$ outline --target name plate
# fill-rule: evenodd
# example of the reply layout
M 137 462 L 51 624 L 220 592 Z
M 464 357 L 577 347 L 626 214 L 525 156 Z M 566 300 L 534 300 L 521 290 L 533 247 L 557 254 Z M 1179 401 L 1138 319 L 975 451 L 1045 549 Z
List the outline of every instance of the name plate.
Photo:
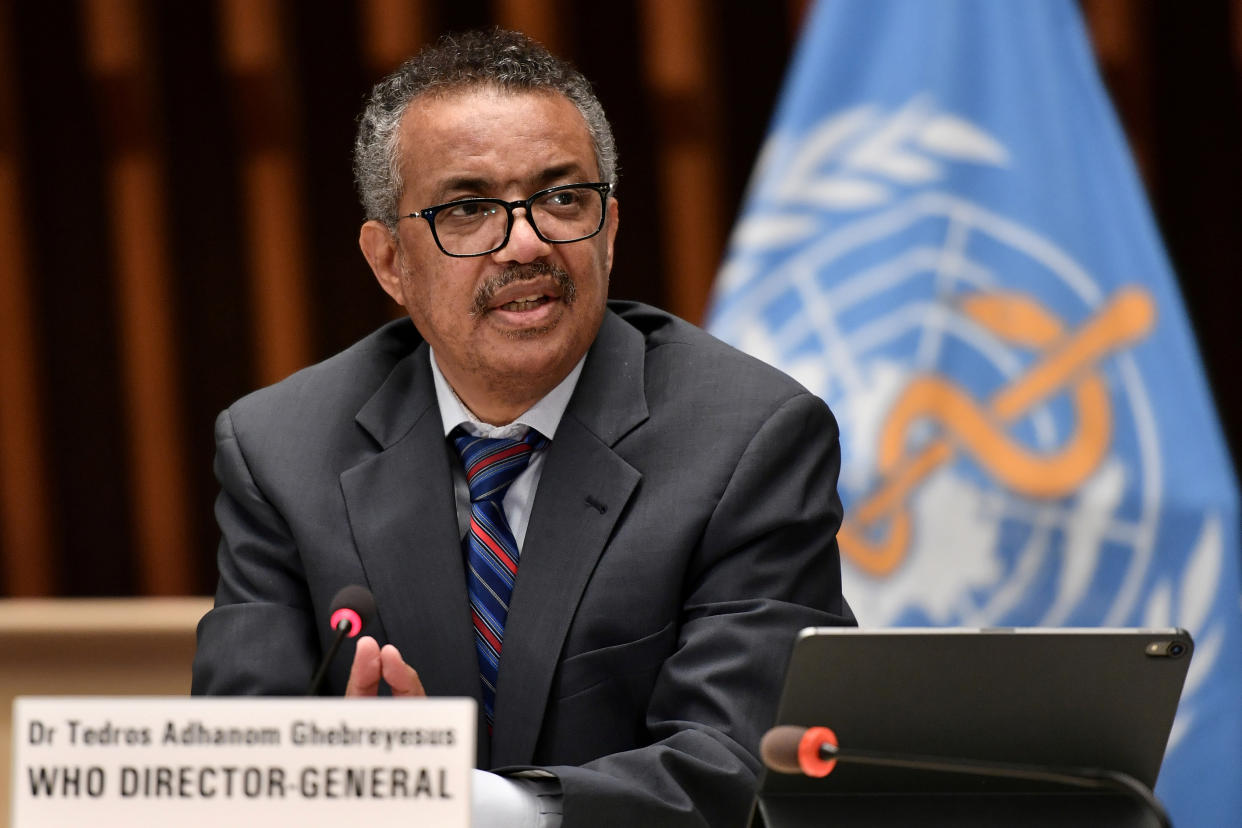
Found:
M 210 698 L 22 697 L 13 702 L 12 828 L 161 825 L 189 828 L 270 824 L 335 827 L 345 824 L 461 826 L 469 826 L 470 779 L 475 757 L 475 703 L 473 699 Z

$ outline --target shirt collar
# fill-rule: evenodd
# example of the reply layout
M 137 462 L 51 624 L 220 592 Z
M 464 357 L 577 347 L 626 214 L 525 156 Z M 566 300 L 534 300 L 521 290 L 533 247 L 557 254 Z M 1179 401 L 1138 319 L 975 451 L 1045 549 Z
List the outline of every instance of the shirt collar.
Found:
M 585 361 L 585 354 L 561 382 L 511 423 L 503 426 L 494 426 L 481 422 L 459 398 L 442 374 L 435 359 L 433 350 L 428 346 L 432 375 L 444 432 L 446 436 L 459 426 L 476 437 L 521 439 L 530 427 L 549 439 L 552 439 L 576 386 Z

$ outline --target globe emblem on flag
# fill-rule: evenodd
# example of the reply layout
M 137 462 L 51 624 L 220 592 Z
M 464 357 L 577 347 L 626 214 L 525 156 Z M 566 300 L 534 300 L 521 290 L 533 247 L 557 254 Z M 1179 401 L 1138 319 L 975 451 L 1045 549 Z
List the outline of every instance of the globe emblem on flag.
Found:
M 1081 269 L 1044 239 L 964 201 L 940 193 L 924 193 L 830 233 L 785 264 L 791 279 L 758 308 L 768 325 L 749 328 L 741 347 L 775 361 L 830 404 L 840 421 L 843 443 L 841 491 L 849 516 L 840 536 L 847 596 L 871 625 L 1122 624 L 1134 610 L 1154 550 L 1159 454 L 1146 390 L 1123 347 L 1151 330 L 1153 306 L 1139 289 L 1106 297 Z M 1006 273 L 973 257 L 974 249 L 1007 258 Z M 1116 443 L 1130 443 L 1138 467 L 1119 460 Z
M 798 141 L 774 136 L 761 159 L 751 213 L 738 227 L 718 288 L 711 329 L 727 341 L 785 370 L 830 404 L 842 427 L 842 472 L 839 487 L 848 516 L 839 536 L 846 593 L 864 625 L 1075 626 L 1170 625 L 1170 613 L 1149 609 L 1162 496 L 1161 449 L 1150 394 L 1129 349 L 1149 336 L 1156 323 L 1155 303 L 1144 288 L 1124 284 L 1106 289 L 1069 254 L 1040 233 L 936 185 L 949 161 L 1004 167 L 1008 152 L 993 136 L 920 98 L 891 114 L 863 106 L 827 117 Z

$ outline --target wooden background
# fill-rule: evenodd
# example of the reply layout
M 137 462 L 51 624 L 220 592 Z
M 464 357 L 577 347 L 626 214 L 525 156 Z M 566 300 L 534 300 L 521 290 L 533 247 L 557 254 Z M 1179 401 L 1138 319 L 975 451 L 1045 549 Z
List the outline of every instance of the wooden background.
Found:
M 360 214 L 351 184 L 350 153 L 355 117 L 372 82 L 441 31 L 497 24 L 523 29 L 572 60 L 592 79 L 614 124 L 621 155 L 623 216 L 612 294 L 656 303 L 697 321 L 774 103 L 806 0 L 620 0 L 600 3 L 571 0 L 368 0 L 321 2 L 286 0 L 0 0 L 0 596 L 175 595 L 211 592 L 215 577 L 211 432 L 214 415 L 234 398 L 340 349 L 395 314 L 355 248 Z M 1232 370 L 1240 362 L 1237 279 L 1242 250 L 1242 0 L 1198 0 L 1194 3 L 1082 0 L 1101 65 L 1136 152 L 1176 267 L 1234 452 L 1242 445 L 1242 398 Z M 673 189 L 698 191 L 703 211 L 663 211 L 663 198 Z

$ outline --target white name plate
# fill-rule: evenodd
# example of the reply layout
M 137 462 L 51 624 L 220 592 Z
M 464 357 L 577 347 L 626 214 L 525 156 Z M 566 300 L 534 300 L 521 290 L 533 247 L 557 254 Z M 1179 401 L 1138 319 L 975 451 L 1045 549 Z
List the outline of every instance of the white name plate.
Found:
M 474 764 L 476 712 L 474 699 L 207 698 L 23 697 L 13 703 L 12 828 L 170 825 L 185 828 L 255 825 L 337 826 L 341 825 L 468 827 L 471 771 Z

